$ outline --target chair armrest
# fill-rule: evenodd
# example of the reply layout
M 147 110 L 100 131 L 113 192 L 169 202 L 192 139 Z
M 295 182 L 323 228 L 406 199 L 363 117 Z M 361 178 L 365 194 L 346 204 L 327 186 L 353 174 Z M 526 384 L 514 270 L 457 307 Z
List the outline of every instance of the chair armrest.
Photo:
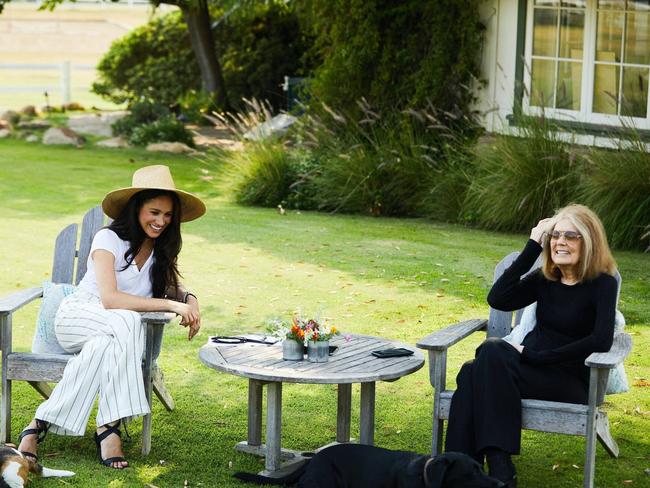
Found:
M 585 361 L 585 365 L 589 367 L 604 368 L 611 369 L 615 367 L 625 359 L 630 352 L 632 347 L 632 340 L 630 335 L 626 333 L 619 333 L 614 338 L 613 344 L 608 352 L 598 353 L 592 353 Z
M 0 315 L 10 314 L 34 300 L 43 296 L 43 287 L 34 287 L 36 288 L 25 289 L 0 298 Z
M 141 314 L 141 320 L 143 323 L 164 324 L 168 323 L 177 315 L 171 312 L 145 312 Z
M 443 351 L 476 331 L 484 329 L 487 325 L 487 319 L 470 319 L 472 320 L 463 321 L 434 332 L 421 339 L 416 345 L 419 348 L 427 350 L 434 350 Z

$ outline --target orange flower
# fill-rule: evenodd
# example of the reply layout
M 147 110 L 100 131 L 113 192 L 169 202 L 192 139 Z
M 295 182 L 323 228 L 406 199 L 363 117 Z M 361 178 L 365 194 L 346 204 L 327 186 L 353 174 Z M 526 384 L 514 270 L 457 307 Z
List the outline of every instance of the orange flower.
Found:
M 333 334 L 337 334 L 337 330 L 336 327 L 332 326 L 334 327 L 331 327 L 331 333 Z

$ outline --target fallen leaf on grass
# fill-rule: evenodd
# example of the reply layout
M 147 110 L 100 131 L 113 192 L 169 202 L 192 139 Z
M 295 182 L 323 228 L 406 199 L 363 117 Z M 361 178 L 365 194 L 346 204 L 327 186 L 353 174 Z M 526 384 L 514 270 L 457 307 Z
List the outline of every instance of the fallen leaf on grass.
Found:
M 623 480 L 622 483 L 625 484 L 630 484 L 634 483 L 634 480 Z
M 559 465 L 561 464 L 555 464 L 552 466 L 552 470 L 554 471 L 561 466 Z
M 633 384 L 633 386 L 638 387 L 648 387 L 650 386 L 650 382 L 645 380 L 639 380 Z
M 571 466 L 576 469 L 580 469 L 580 467 L 578 465 L 574 464 Z
M 376 301 L 375 299 L 371 299 L 363 302 L 366 304 L 368 304 L 375 303 Z

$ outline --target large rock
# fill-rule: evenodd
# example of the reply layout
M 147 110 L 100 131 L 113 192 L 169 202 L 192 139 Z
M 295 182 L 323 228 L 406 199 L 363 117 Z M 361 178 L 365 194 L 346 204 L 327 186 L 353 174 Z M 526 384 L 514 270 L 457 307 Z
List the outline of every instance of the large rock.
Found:
M 6 111 L 0 115 L 0 120 L 6 121 L 10 123 L 16 123 L 20 118 L 20 114 L 18 114 L 18 112 L 12 110 L 8 110 Z
M 18 123 L 17 128 L 23 130 L 37 130 L 46 129 L 50 128 L 52 124 L 48 121 L 35 119 L 36 120 L 22 121 Z
M 158 143 L 153 143 L 149 144 L 146 148 L 147 151 L 156 152 L 167 152 L 180 154 L 183 153 L 191 153 L 195 152 L 195 150 L 183 143 L 177 142 L 162 142 Z
M 105 113 L 76 115 L 68 118 L 68 126 L 77 133 L 101 136 L 106 137 L 111 137 L 113 134 L 111 126 L 118 120 L 122 118 L 129 113 L 126 111 Z
M 272 137 L 279 137 L 285 134 L 289 127 L 297 121 L 296 117 L 283 113 L 277 115 L 253 128 L 244 134 L 243 137 L 248 140 L 257 141 Z
M 11 131 L 8 129 L 0 129 L 0 139 L 2 139 L 7 138 L 11 136 Z
M 73 145 L 77 146 L 81 145 L 84 141 L 76 132 L 66 127 L 55 127 L 47 130 L 43 136 L 43 144 L 50 145 Z
M 25 137 L 25 141 L 33 143 L 38 142 L 40 140 L 38 136 L 34 134 L 30 134 Z
M 0 119 L 0 129 L 5 129 L 10 130 L 11 128 L 11 124 L 9 121 Z
M 21 114 L 30 117 L 35 117 L 38 115 L 36 109 L 37 108 L 33 105 L 28 105 L 24 107 L 23 107 L 20 112 Z
M 114 148 L 126 148 L 131 147 L 129 143 L 122 137 L 118 135 L 118 137 L 102 140 L 97 142 L 96 145 L 101 147 Z

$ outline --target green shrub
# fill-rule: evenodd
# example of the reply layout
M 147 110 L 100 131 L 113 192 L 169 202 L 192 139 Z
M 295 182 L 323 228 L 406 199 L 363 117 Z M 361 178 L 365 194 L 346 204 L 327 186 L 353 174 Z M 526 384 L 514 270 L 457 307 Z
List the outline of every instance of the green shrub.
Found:
M 172 116 L 167 116 L 153 122 L 135 127 L 128 139 L 131 144 L 138 146 L 145 146 L 151 143 L 158 142 L 180 142 L 194 148 L 193 136 L 185 127 L 182 123 L 177 120 Z
M 287 151 L 281 143 L 275 142 L 260 142 L 249 144 L 245 150 L 230 154 L 231 173 L 235 179 L 235 197 L 237 202 L 242 204 L 272 207 L 285 203 L 290 193 L 290 187 L 297 177 L 293 168 L 294 163 L 291 153 Z
M 487 228 L 498 230 L 519 231 L 530 229 L 542 218 L 553 214 L 554 210 L 575 200 L 578 183 L 578 149 L 562 140 L 556 131 L 556 127 L 546 118 L 522 118 L 519 137 L 497 134 L 491 147 L 479 146 L 476 157 L 476 165 L 464 207 L 464 214 L 467 219 Z
M 629 136 L 623 139 L 617 150 L 592 149 L 587 156 L 586 171 L 581 179 L 579 196 L 584 203 L 589 206 L 600 216 L 608 235 L 608 240 L 613 247 L 624 249 L 640 249 L 645 247 L 642 235 L 650 229 L 646 226 L 650 223 L 650 153 L 636 132 L 632 131 Z
M 115 122 L 112 126 L 114 134 L 118 135 L 122 135 L 129 138 L 136 128 L 170 116 L 170 110 L 165 106 L 157 103 L 146 101 L 139 101 L 131 105 L 129 114 Z
M 180 13 L 174 12 L 153 20 L 147 24 L 136 29 L 114 42 L 97 66 L 98 80 L 93 85 L 94 92 L 116 103 L 131 102 L 142 99 L 153 100 L 168 106 L 174 104 L 182 95 L 190 90 L 201 90 L 201 79 L 198 66 L 191 48 L 187 27 Z
M 467 113 L 473 96 L 471 91 L 464 89 L 480 76 L 480 57 L 484 27 L 478 21 L 480 0 L 443 0 L 387 2 L 380 0 L 312 0 L 303 15 L 312 25 L 316 38 L 312 54 L 323 62 L 316 68 L 311 81 L 311 90 L 317 99 L 336 107 L 355 107 L 355 102 L 363 96 L 377 110 L 385 114 L 408 107 L 421 107 L 430 102 L 439 109 L 448 111 L 459 108 L 462 113 Z
M 278 0 L 266 2 L 245 2 L 224 18 L 219 6 L 211 9 L 213 19 L 221 19 L 214 30 L 215 46 L 221 65 L 228 98 L 236 105 L 243 97 L 267 99 L 277 108 L 283 106 L 284 96 L 280 86 L 285 76 L 295 76 L 301 73 L 303 56 L 309 41 L 302 32 L 291 4 Z M 93 84 L 93 91 L 104 97 L 117 103 L 130 102 L 142 99 L 154 100 L 168 106 L 179 104 L 182 108 L 190 103 L 191 113 L 186 115 L 191 118 L 199 111 L 213 109 L 213 100 L 197 97 L 190 101 L 191 93 L 200 93 L 202 87 L 200 71 L 191 47 L 187 27 L 180 12 L 168 14 L 134 30 L 113 43 L 98 65 L 98 81 Z M 207 105 L 196 107 L 199 101 Z

